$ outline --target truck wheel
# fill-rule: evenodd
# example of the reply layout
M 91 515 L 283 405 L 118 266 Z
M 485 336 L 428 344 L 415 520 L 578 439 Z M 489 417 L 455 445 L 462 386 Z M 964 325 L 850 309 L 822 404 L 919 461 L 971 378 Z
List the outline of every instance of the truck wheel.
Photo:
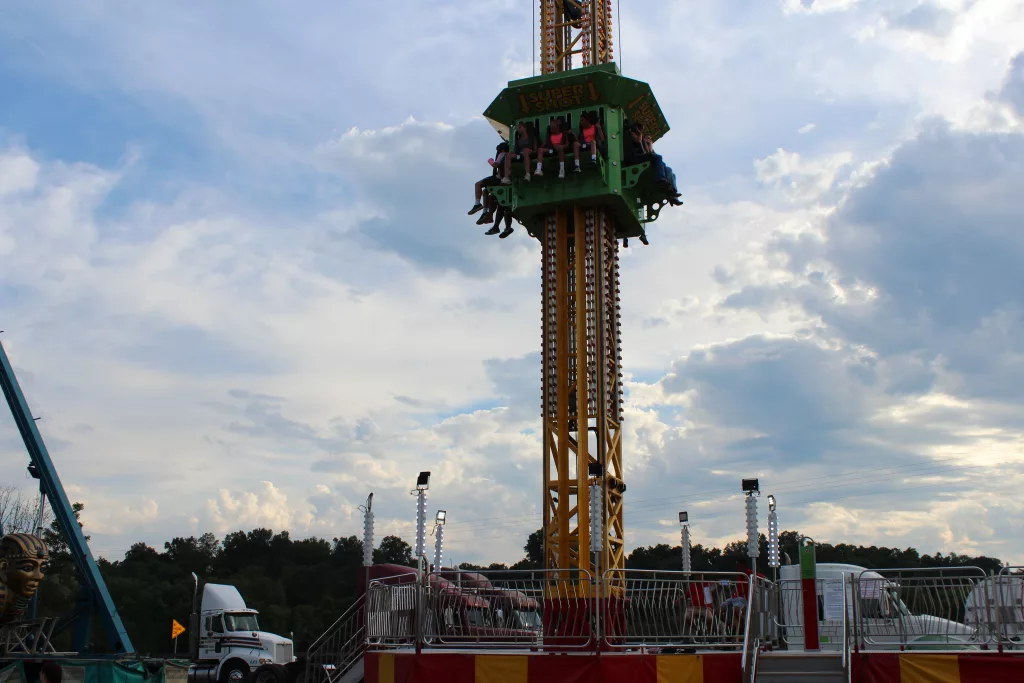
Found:
M 252 683 L 288 683 L 288 675 L 286 670 L 283 666 L 274 664 L 268 664 L 259 667 L 254 673 Z
M 250 674 L 248 666 L 243 662 L 236 660 L 228 663 L 221 669 L 220 683 L 248 683 L 249 675 Z
M 301 658 L 298 661 L 283 665 L 287 676 L 288 683 L 305 683 L 305 663 Z

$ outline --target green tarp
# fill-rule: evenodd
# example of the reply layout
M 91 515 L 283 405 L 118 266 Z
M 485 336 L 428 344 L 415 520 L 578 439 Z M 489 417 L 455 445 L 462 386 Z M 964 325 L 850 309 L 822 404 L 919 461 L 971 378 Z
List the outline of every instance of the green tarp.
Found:
M 145 662 L 136 661 L 85 660 L 52 658 L 45 660 L 59 663 L 63 670 L 63 683 L 186 683 L 188 661 L 171 661 L 153 660 Z M 0 667 L 0 683 L 38 683 L 38 670 L 42 661 L 12 661 Z

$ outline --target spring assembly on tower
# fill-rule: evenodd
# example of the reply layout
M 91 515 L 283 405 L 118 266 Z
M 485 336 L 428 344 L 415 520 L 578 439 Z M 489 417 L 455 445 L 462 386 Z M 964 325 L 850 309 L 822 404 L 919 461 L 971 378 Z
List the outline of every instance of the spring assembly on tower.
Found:
M 552 213 L 546 217 L 542 255 L 542 346 L 543 350 L 542 371 L 543 402 L 542 409 L 542 417 L 555 418 L 557 414 L 557 319 L 558 312 L 557 297 L 557 281 L 556 247 L 558 238 L 556 216 Z

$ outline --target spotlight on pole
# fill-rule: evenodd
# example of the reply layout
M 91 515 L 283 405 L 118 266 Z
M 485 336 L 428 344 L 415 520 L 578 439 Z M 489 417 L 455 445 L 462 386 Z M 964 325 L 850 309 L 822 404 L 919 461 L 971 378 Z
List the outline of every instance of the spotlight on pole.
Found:
M 768 563 L 770 567 L 777 568 L 781 566 L 780 556 L 779 535 L 779 530 L 776 511 L 776 502 L 773 495 L 769 495 L 767 500 L 769 509 L 768 522 Z
M 371 492 L 368 497 L 364 509 L 363 561 L 363 565 L 367 567 L 371 566 L 373 562 L 374 530 L 374 516 L 372 510 L 372 505 L 373 493 Z
M 416 484 L 416 488 L 414 492 L 417 498 L 416 537 L 415 553 L 417 558 L 424 556 L 425 550 L 427 489 L 429 488 L 430 471 L 419 472 Z
M 440 509 L 436 514 L 434 531 L 435 535 L 434 560 L 434 571 L 440 570 L 442 566 L 443 556 L 443 546 L 444 526 L 446 519 L 446 511 Z
M 758 479 L 742 479 L 742 489 L 745 494 L 746 522 L 747 532 L 747 553 L 752 561 L 752 569 L 756 574 L 756 560 L 759 554 L 759 542 L 756 499 L 759 494 Z
M 679 514 L 679 521 L 682 526 L 681 531 L 681 548 L 682 570 L 685 572 L 691 572 L 691 556 L 690 533 L 688 523 L 688 513 L 682 510 Z

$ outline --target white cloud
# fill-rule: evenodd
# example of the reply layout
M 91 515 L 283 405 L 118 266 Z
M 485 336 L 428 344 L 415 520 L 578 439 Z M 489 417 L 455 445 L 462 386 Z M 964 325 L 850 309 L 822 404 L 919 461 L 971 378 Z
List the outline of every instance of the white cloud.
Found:
M 824 13 L 846 11 L 856 6 L 859 0 L 783 0 L 783 7 L 785 12 L 790 13 L 822 14 Z
M 269 7 L 243 15 L 211 5 L 180 12 L 148 4 L 115 14 L 82 2 L 57 11 L 41 2 L 0 23 L 0 39 L 23 35 L 43 48 L 21 76 L 94 97 L 150 127 L 111 130 L 109 112 L 78 111 L 62 133 L 28 137 L 32 144 L 0 152 L 0 306 L 6 343 L 65 482 L 85 503 L 95 548 L 114 557 L 132 542 L 262 525 L 325 536 L 359 533 L 358 504 L 374 490 L 379 533 L 411 534 L 410 480 L 422 468 L 434 472 L 430 503 L 450 511 L 450 548 L 459 560 L 516 560 L 527 534 L 539 525 L 538 249 L 521 229 L 510 241 L 486 240 L 463 212 L 496 139 L 477 114 L 508 79 L 530 73 L 530 16 L 524 4 L 497 0 L 427 8 L 402 0 L 380 21 L 377 8 L 312 4 L 302 16 Z M 628 3 L 622 20 L 627 74 L 650 80 L 675 128 L 658 147 L 679 175 L 685 204 L 650 227 L 651 245 L 622 252 L 624 347 L 629 393 L 625 426 L 628 543 L 676 542 L 675 530 L 660 523 L 686 503 L 702 541 L 727 542 L 743 534 L 735 479 L 754 472 L 779 493 L 784 522 L 834 541 L 886 542 L 1021 557 L 1010 531 L 1022 514 L 1001 491 L 988 516 L 981 513 L 985 475 L 1009 467 L 1019 441 L 1015 401 L 999 378 L 1017 371 L 1019 313 L 998 294 L 1019 290 L 1006 273 L 956 268 L 1000 222 L 992 201 L 1017 178 L 991 147 L 983 184 L 940 163 L 957 158 L 905 144 L 928 114 L 954 121 L 953 133 L 1018 130 L 1016 71 L 1006 75 L 1010 57 L 1022 49 L 1020 3 L 859 3 L 847 0 L 772 3 Z M 928 213 L 943 197 L 925 193 L 916 204 L 885 199 L 906 186 L 899 161 L 920 152 L 912 171 L 956 178 L 944 216 Z M 979 321 L 930 326 L 955 308 L 919 298 L 894 309 L 893 291 L 970 292 Z M 0 473 L 21 477 L 23 458 L 13 427 L 0 416 Z M 888 352 L 888 344 L 936 336 L 943 331 L 941 353 Z M 873 206 L 889 219 L 886 230 L 862 230 L 867 214 L 839 224 L 836 215 Z M 990 208 L 966 223 L 941 222 L 977 202 Z M 911 229 L 927 215 L 942 239 L 921 241 Z M 930 280 L 913 258 L 942 262 L 947 279 Z M 820 485 L 836 471 L 859 483 L 853 492 Z M 148 142 L 172 132 L 180 157 Z M 955 135 L 938 141 L 955 150 L 973 143 Z M 978 462 L 975 475 L 940 468 Z M 993 253 L 1017 253 L 1005 236 Z M 411 37 L 382 51 L 392 34 Z M 373 69 L 353 69 L 369 53 Z

